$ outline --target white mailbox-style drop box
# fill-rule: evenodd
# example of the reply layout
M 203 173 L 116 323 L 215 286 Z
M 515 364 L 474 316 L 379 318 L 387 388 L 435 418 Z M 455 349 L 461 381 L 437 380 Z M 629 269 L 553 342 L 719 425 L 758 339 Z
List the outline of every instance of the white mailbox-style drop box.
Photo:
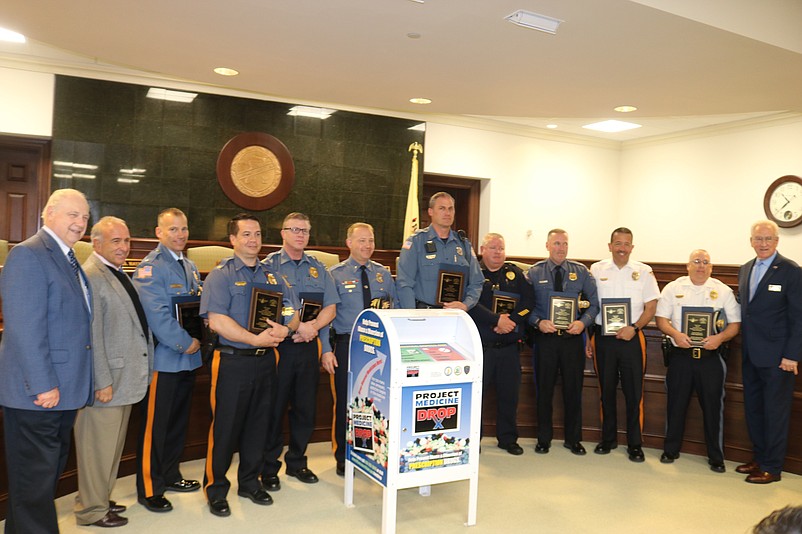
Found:
M 468 526 L 476 523 L 482 395 L 482 347 L 478 332 L 471 318 L 461 310 L 382 310 L 366 309 L 358 316 L 351 332 L 348 383 L 348 407 L 345 488 L 344 498 L 346 506 L 353 506 L 354 470 L 357 469 L 383 487 L 382 533 L 395 532 L 397 490 L 419 486 L 421 496 L 430 496 L 430 485 L 463 480 L 469 480 Z

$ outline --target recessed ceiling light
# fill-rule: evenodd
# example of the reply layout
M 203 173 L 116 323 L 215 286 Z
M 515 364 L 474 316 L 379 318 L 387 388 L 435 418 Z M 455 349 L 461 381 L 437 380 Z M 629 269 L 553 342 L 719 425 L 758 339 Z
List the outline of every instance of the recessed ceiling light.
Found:
M 614 111 L 625 113 L 636 111 L 638 108 L 634 106 L 624 105 L 623 106 L 619 106 L 615 108 L 614 107 Z
M 641 127 L 641 125 L 633 123 L 615 120 L 609 120 L 582 126 L 582 128 L 610 133 L 620 132 Z
M 150 87 L 146 96 L 149 98 L 186 103 L 190 103 L 197 97 L 197 93 L 184 92 L 171 90 L 160 88 Z
M 26 39 L 24 35 L 4 28 L 0 28 L 0 41 L 12 42 L 17 43 L 25 43 Z
M 556 124 L 548 124 L 545 126 L 549 129 L 557 129 L 558 127 L 558 125 Z
M 555 34 L 559 26 L 563 21 L 555 18 L 523 10 L 517 10 L 504 18 L 512 23 L 526 28 L 533 29 L 547 33 Z
M 416 32 L 409 32 L 411 33 L 407 33 L 406 36 L 411 39 L 419 39 L 421 38 L 421 34 Z
M 291 108 L 287 115 L 294 116 L 298 116 L 321 119 L 321 120 L 329 118 L 336 110 L 332 109 L 307 106 L 295 106 Z
M 432 103 L 432 100 L 427 98 L 419 97 L 415 97 L 417 98 L 411 98 L 409 101 L 414 104 L 419 104 L 424 105 Z
M 239 74 L 237 70 L 225 67 L 218 67 L 214 69 L 214 72 L 220 75 L 225 76 L 235 76 Z

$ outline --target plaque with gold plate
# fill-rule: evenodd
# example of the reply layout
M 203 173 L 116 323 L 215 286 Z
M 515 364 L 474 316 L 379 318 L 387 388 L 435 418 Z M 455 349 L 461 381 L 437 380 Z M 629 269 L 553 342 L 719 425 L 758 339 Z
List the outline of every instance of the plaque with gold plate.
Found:
M 301 301 L 301 311 L 300 318 L 301 322 L 308 322 L 316 319 L 323 306 L 324 293 L 320 292 L 303 292 L 298 295 Z
M 254 284 L 252 290 L 249 314 L 247 328 L 252 333 L 258 334 L 271 327 L 267 321 L 270 320 L 280 324 L 282 323 L 281 317 L 283 306 L 283 293 L 271 289 L 279 286 L 269 286 L 261 284 Z
M 437 282 L 436 303 L 441 305 L 449 302 L 462 301 L 468 272 L 467 267 L 454 264 L 440 264 L 439 268 Z
M 199 316 L 200 302 L 200 297 L 196 295 L 187 295 L 185 296 L 175 296 L 171 298 L 174 316 L 177 320 L 180 326 L 192 337 L 202 342 L 206 337 L 206 328 L 203 319 Z
M 602 298 L 601 303 L 602 335 L 607 336 L 615 336 L 620 329 L 631 324 L 631 298 Z
M 559 331 L 568 329 L 571 323 L 575 320 L 578 306 L 578 298 L 557 293 L 550 296 L 549 315 L 549 319 Z
M 493 296 L 493 312 L 500 315 L 503 314 L 507 314 L 512 315 L 520 299 L 519 295 L 515 293 L 504 292 L 500 291 L 494 291 Z
M 710 336 L 712 333 L 714 325 L 714 310 L 710 307 L 696 307 L 682 306 L 682 333 L 686 334 L 690 339 L 692 347 L 699 347 L 703 346 L 702 340 Z

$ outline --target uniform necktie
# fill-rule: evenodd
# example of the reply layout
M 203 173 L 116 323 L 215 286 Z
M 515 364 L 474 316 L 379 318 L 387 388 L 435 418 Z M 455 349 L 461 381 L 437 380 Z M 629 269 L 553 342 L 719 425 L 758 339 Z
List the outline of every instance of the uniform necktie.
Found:
M 554 270 L 554 290 L 558 292 L 563 292 L 563 269 L 561 266 L 557 266 Z
M 361 274 L 361 278 L 363 301 L 363 306 L 365 309 L 370 308 L 371 300 L 371 295 L 369 282 L 366 265 L 360 266 Z
M 186 270 L 184 265 L 183 258 L 179 258 L 177 261 L 180 266 L 184 277 L 184 281 L 187 282 L 187 277 Z

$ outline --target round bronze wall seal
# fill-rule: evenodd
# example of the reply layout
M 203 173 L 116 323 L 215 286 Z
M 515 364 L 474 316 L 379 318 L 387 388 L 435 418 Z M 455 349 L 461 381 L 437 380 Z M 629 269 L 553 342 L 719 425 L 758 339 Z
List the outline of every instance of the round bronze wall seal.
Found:
M 290 194 L 294 180 L 294 166 L 290 153 L 283 143 L 269 134 L 257 132 L 250 132 L 237 135 L 226 143 L 219 155 L 217 163 L 217 178 L 226 196 L 239 206 L 254 211 L 266 210 L 279 204 Z

